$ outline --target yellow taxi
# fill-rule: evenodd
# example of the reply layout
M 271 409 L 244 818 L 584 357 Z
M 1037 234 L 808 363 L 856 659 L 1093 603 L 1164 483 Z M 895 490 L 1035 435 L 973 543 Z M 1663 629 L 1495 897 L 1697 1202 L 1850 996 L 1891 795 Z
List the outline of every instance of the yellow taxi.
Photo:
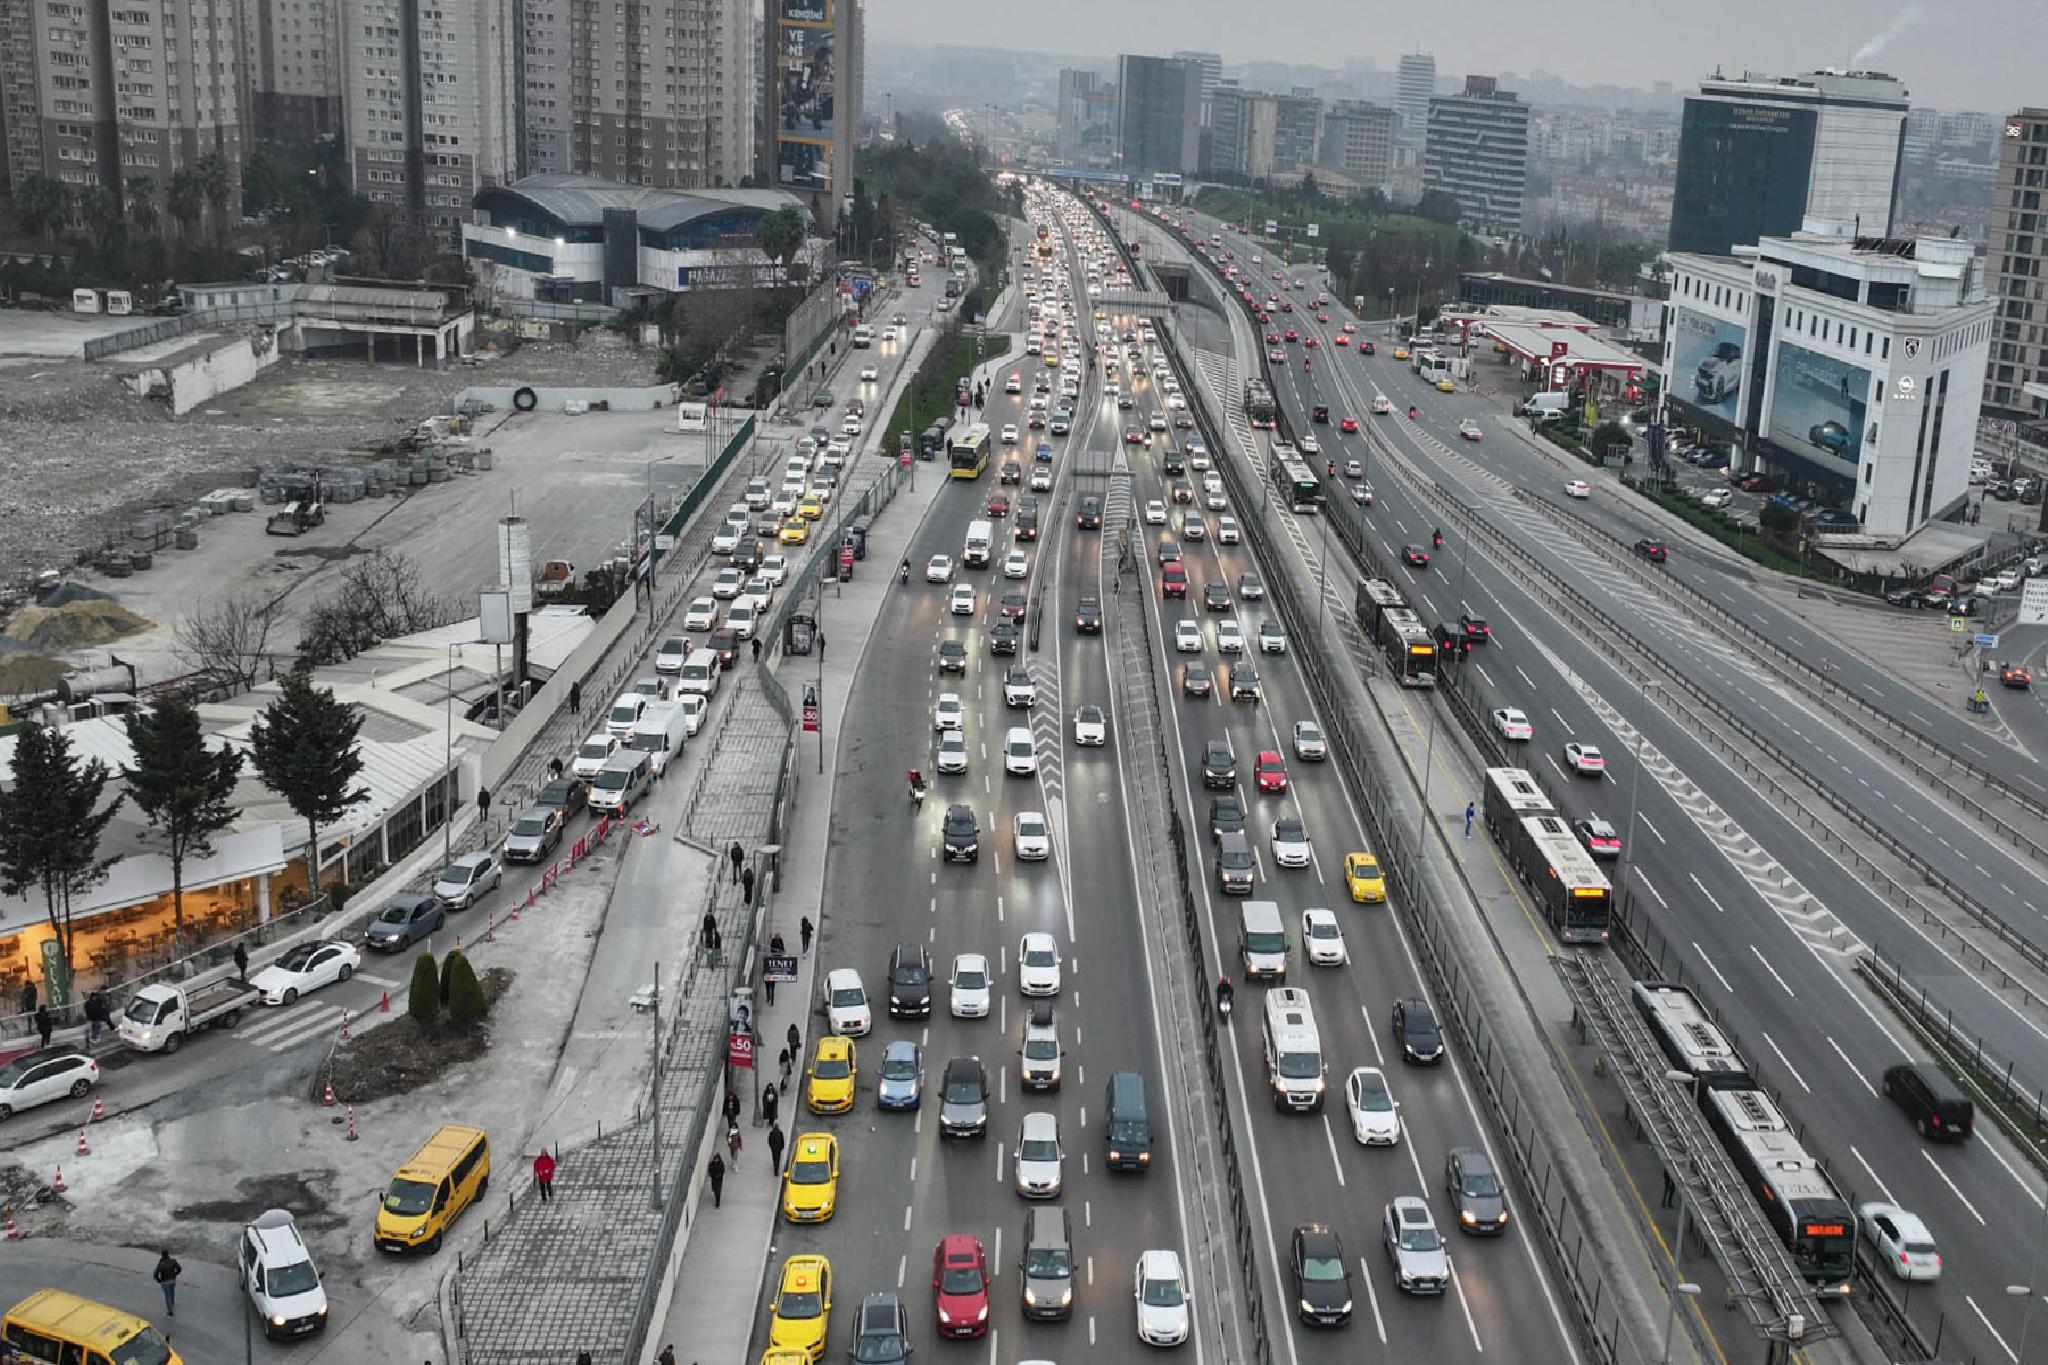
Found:
M 765 1351 L 761 1359 L 760 1365 L 810 1365 L 811 1356 L 804 1350 L 772 1347 Z
M 814 494 L 809 494 L 800 499 L 795 507 L 793 515 L 808 521 L 819 521 L 824 514 L 824 501 Z
M 1448 378 L 1440 378 L 1436 383 L 1435 387 L 1441 392 L 1448 393 L 1456 393 L 1456 386 L 1452 380 Z
M 1049 347 L 1043 352 L 1043 365 L 1049 368 L 1058 366 L 1061 358 Z
M 839 1148 L 835 1137 L 825 1133 L 806 1133 L 798 1136 L 783 1180 L 782 1211 L 784 1217 L 792 1223 L 820 1222 L 829 1220 L 836 1211 L 836 1197 L 839 1174 Z
M 810 523 L 798 515 L 791 515 L 782 522 L 778 531 L 778 540 L 781 545 L 800 546 L 806 544 L 810 531 Z
M 824 1353 L 831 1306 L 831 1268 L 825 1256 L 796 1254 L 785 1261 L 771 1313 L 769 1353 L 780 1349 L 802 1353 L 809 1361 L 818 1361 Z
M 1397 361 L 1407 361 L 1410 357 L 1409 349 L 1404 346 L 1397 346 L 1393 352 L 1393 359 Z
M 1354 852 L 1346 855 L 1344 863 L 1344 878 L 1351 897 L 1355 902 L 1384 902 L 1386 895 L 1383 873 L 1374 855 L 1363 852 Z
M 832 1114 L 848 1112 L 853 1107 L 856 1071 L 855 1048 L 851 1039 L 829 1034 L 819 1039 L 810 1065 L 806 1072 L 806 1101 L 813 1113 Z

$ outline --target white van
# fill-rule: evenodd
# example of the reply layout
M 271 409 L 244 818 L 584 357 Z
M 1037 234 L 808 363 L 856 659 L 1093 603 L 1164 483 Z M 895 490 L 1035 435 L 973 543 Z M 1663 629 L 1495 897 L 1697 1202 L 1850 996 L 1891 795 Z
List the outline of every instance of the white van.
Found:
M 871 347 L 874 339 L 874 330 L 871 325 L 861 324 L 854 328 L 852 335 L 852 343 L 855 348 L 865 349 Z
M 1569 404 L 1569 395 L 1560 391 L 1547 391 L 1531 395 L 1517 410 L 1519 414 L 1540 423 L 1556 419 L 1564 414 Z
M 643 714 L 650 698 L 642 693 L 630 692 L 619 696 L 607 714 L 606 728 L 609 733 L 623 741 L 628 738 Z
M 673 702 L 651 705 L 635 726 L 626 748 L 630 751 L 646 754 L 650 760 L 653 777 L 660 778 L 672 757 L 680 753 L 686 738 L 687 717 L 683 706 Z
M 650 757 L 647 753 L 623 750 L 608 760 L 591 784 L 587 802 L 591 809 L 611 814 L 623 815 L 648 792 L 652 779 Z
M 1308 992 L 1300 988 L 1281 988 L 1267 992 L 1264 1003 L 1264 1052 L 1275 1107 L 1286 1111 L 1315 1112 L 1322 1108 L 1326 1090 L 1325 1067 Z
M 966 532 L 963 554 L 963 560 L 966 565 L 974 567 L 986 567 L 990 562 L 994 540 L 992 523 L 985 519 L 977 519 L 970 522 Z
M 692 650 L 685 660 L 677 676 L 676 690 L 678 694 L 688 693 L 709 697 L 717 692 L 720 681 L 720 667 L 716 653 L 708 648 Z
M 316 1267 L 290 1213 L 272 1208 L 245 1226 L 241 1244 L 241 1268 L 246 1290 L 269 1338 L 289 1339 L 317 1332 L 326 1327 L 329 1309 Z
M 1240 908 L 1240 953 L 1246 978 L 1252 980 L 1285 981 L 1288 947 L 1285 926 L 1277 902 L 1262 900 L 1244 902 Z

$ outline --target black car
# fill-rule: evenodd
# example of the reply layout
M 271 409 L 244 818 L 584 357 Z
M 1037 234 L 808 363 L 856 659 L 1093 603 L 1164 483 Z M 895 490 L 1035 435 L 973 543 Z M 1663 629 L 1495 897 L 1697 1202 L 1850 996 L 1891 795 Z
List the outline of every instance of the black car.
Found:
M 1312 414 L 1312 421 L 1317 424 L 1328 424 L 1330 420 L 1329 409 L 1326 405 L 1315 405 Z
M 953 673 L 966 674 L 968 659 L 966 647 L 960 640 L 950 639 L 940 642 L 938 649 L 938 667 L 941 674 Z
M 731 565 L 747 575 L 757 571 L 764 556 L 759 544 L 751 540 L 744 540 L 733 552 L 730 558 Z
M 999 471 L 999 482 L 1004 485 L 1015 485 L 1021 483 L 1022 477 L 1021 463 L 1013 459 L 1004 462 Z
M 1435 1065 L 1443 1059 L 1444 1048 L 1440 1027 L 1428 1002 L 1418 997 L 1406 997 L 1395 1000 L 1392 1010 L 1392 1028 L 1405 1061 L 1419 1065 Z
M 1203 755 L 1203 778 L 1206 788 L 1228 788 L 1234 786 L 1236 779 L 1234 755 L 1228 742 L 1222 739 L 1209 739 L 1205 745 Z
M 901 944 L 892 953 L 888 969 L 889 1013 L 892 1018 L 924 1017 L 929 1015 L 931 1007 L 931 967 L 929 951 L 923 945 Z
M 1082 498 L 1077 515 L 1077 527 L 1084 529 L 1100 529 L 1102 524 L 1101 506 L 1099 500 L 1093 496 Z
M 1213 839 L 1219 839 L 1226 833 L 1234 831 L 1242 832 L 1245 826 L 1244 814 L 1235 793 L 1212 797 L 1209 808 L 1209 817 Z
M 1016 625 L 1009 621 L 1000 621 L 990 630 L 989 639 L 990 654 L 998 656 L 1013 656 L 1018 653 L 1020 638 Z
M 908 1337 L 907 1316 L 897 1295 L 885 1291 L 864 1295 L 857 1311 L 851 1357 L 857 1365 L 908 1365 L 912 1349 Z
M 1205 662 L 1196 660 L 1183 664 L 1182 687 L 1185 696 L 1207 698 L 1212 694 L 1213 680 L 1209 667 Z
M 370 948 L 387 952 L 400 951 L 444 927 L 446 922 L 446 906 L 435 895 L 424 893 L 406 893 L 394 897 L 368 928 L 366 942 Z
M 1321 1326 L 1339 1326 L 1349 1321 L 1352 1308 L 1352 1294 L 1347 1263 L 1337 1234 L 1320 1223 L 1295 1227 L 1290 1238 L 1290 1268 L 1296 1293 L 1298 1315 L 1305 1324 Z
M 1489 1156 L 1479 1148 L 1454 1148 L 1448 1153 L 1444 1173 L 1445 1191 L 1457 1215 L 1459 1228 L 1467 1234 L 1489 1236 L 1506 1233 L 1510 1220 L 1505 1200 L 1505 1190 Z
M 964 803 L 949 806 L 943 821 L 942 834 L 944 859 L 949 862 L 955 861 L 978 862 L 978 827 L 972 808 Z
M 1622 839 L 1612 824 L 1601 816 L 1594 814 L 1574 822 L 1573 829 L 1590 855 L 1596 859 L 1611 860 L 1619 859 L 1622 849 Z
M 940 1116 L 941 1135 L 948 1137 L 984 1137 L 987 1129 L 989 1090 L 985 1069 L 977 1057 L 957 1057 L 950 1059 L 943 1075 Z
M 1186 464 L 1184 455 L 1177 451 L 1170 451 L 1163 457 L 1164 473 L 1174 476 L 1185 474 Z
M 1468 613 L 1462 613 L 1459 619 L 1465 641 L 1475 645 L 1489 643 L 1491 638 L 1489 623 L 1483 618 L 1474 616 Z
M 564 777 L 551 782 L 541 790 L 535 799 L 535 806 L 559 809 L 565 819 L 581 812 L 586 808 L 589 787 L 585 780 L 577 777 Z
M 1035 509 L 1024 509 L 1020 507 L 1016 513 L 1013 525 L 1013 535 L 1016 540 L 1034 540 L 1038 538 L 1038 530 L 1037 513 Z
M 1664 543 L 1656 539 L 1644 538 L 1634 543 L 1633 550 L 1636 555 L 1654 563 L 1664 563 L 1668 557 L 1668 549 Z
M 1402 547 L 1401 556 L 1404 563 L 1410 567 L 1425 568 L 1429 565 L 1429 552 L 1419 545 L 1409 544 Z
M 1210 583 L 1205 586 L 1202 593 L 1202 599 L 1205 610 L 1217 612 L 1230 611 L 1232 604 L 1230 591 L 1223 583 Z
M 1078 600 L 1075 615 L 1075 627 L 1077 634 L 1100 634 L 1102 630 L 1102 613 L 1099 599 L 1091 596 L 1084 596 Z

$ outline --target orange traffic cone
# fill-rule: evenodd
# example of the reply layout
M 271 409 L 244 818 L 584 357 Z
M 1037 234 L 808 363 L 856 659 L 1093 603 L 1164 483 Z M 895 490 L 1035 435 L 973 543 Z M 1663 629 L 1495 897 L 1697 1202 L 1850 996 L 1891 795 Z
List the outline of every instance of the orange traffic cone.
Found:
M 323 1101 L 323 1106 L 328 1107 L 334 1106 L 336 1102 L 335 1096 L 330 1079 L 325 1086 Z
M 96 1095 L 90 1122 L 100 1122 L 104 1117 L 103 1097 Z
M 7 1241 L 20 1240 L 20 1234 L 16 1225 L 11 1205 L 6 1209 L 5 1236 Z
M 85 1129 L 81 1128 L 78 1133 L 76 1152 L 80 1157 L 90 1155 L 90 1149 L 87 1142 Z
M 347 1108 L 347 1127 L 346 1140 L 351 1142 L 359 1140 L 356 1128 L 352 1105 Z
M 350 1023 L 351 1017 L 350 1012 L 344 1009 L 342 1015 L 340 1037 L 346 1041 L 350 1036 Z
M 382 993 L 379 1009 L 379 1013 L 390 1014 L 390 997 L 388 989 Z
M 62 1172 L 61 1163 L 56 1168 L 55 1174 L 51 1188 L 54 1193 L 60 1194 L 65 1193 L 67 1189 Z

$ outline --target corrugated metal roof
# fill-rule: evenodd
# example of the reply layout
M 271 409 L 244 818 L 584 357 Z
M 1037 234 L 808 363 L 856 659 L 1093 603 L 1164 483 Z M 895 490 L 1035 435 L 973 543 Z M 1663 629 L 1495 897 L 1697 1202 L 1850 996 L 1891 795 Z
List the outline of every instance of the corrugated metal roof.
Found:
M 341 304 L 380 309 L 400 308 L 438 314 L 448 306 L 448 294 L 438 291 L 397 289 L 325 284 L 315 285 L 300 286 L 297 296 L 301 302 Z
M 507 193 L 528 199 L 537 209 L 567 224 L 601 226 L 605 209 L 633 209 L 640 226 L 660 233 L 688 221 L 738 207 L 757 208 L 768 212 L 789 206 L 804 211 L 803 202 L 794 195 L 771 189 L 713 189 L 685 191 L 630 185 L 590 176 L 565 173 L 548 173 L 485 189 L 477 195 Z

